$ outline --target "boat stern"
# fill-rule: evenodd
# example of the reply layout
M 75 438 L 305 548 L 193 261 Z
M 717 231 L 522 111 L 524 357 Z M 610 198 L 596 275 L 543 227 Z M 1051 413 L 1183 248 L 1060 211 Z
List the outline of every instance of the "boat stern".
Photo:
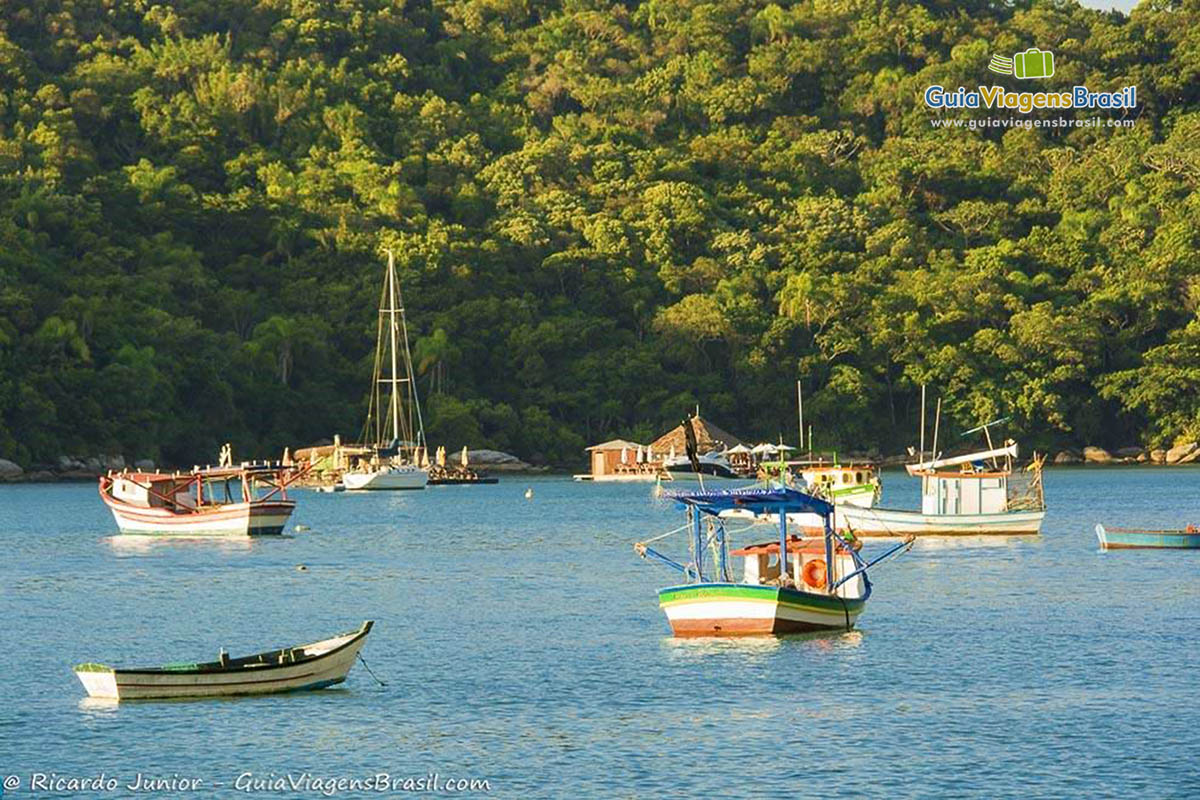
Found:
M 84 687 L 90 697 L 105 699 L 120 699 L 114 669 L 106 665 L 94 663 L 85 663 L 73 667 L 73 671 Z

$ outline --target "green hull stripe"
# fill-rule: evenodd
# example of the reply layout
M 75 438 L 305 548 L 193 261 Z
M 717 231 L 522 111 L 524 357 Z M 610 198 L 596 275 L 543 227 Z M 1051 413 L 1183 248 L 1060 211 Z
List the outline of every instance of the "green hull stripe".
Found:
M 677 603 L 701 600 L 748 600 L 762 602 L 776 602 L 781 605 L 798 608 L 814 608 L 842 612 L 844 608 L 852 613 L 860 612 L 865 602 L 860 599 L 841 598 L 770 586 L 754 586 L 746 584 L 710 584 L 695 586 L 671 587 L 659 591 L 660 607 L 664 607 Z

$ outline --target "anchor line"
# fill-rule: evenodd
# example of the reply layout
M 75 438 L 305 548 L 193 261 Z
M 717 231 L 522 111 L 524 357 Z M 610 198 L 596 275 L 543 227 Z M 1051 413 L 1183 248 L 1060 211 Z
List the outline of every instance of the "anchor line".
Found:
M 363 657 L 360 652 L 358 655 L 358 659 L 366 670 L 377 683 L 382 687 L 386 687 L 388 685 L 376 675 L 371 669 Z

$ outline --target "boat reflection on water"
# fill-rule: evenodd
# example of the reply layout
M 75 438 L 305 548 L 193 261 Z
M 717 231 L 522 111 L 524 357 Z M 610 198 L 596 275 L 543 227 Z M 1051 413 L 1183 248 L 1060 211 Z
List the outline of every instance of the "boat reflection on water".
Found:
M 862 644 L 864 636 L 862 630 L 854 629 L 849 631 L 824 631 L 766 636 L 666 637 L 661 641 L 669 653 L 698 660 L 721 654 L 736 654 L 753 657 L 774 655 L 787 649 L 799 647 L 818 653 L 830 653 L 857 648 Z
M 103 715 L 109 715 L 117 711 L 121 705 L 116 699 L 96 698 L 88 696 L 81 699 L 78 703 L 79 711 L 89 714 L 98 716 Z
M 1041 540 L 1040 534 L 1007 535 L 992 535 L 966 535 L 926 536 L 918 537 L 914 544 L 914 550 L 935 551 L 986 548 L 1005 548 L 1019 543 L 1026 544 L 1034 544 Z M 884 537 L 873 537 L 870 541 L 877 539 L 884 541 Z
M 173 536 L 116 535 L 106 538 L 117 556 L 141 556 L 174 552 L 181 548 L 205 548 L 228 552 L 239 552 L 250 551 L 258 540 L 250 537 L 230 537 L 208 536 L 187 537 Z M 274 539 L 288 539 L 293 537 L 278 534 Z

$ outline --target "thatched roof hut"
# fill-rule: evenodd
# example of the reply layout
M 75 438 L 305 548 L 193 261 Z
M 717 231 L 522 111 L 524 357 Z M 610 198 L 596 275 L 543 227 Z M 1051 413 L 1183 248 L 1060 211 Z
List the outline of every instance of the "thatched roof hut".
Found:
M 716 450 L 720 451 L 743 444 L 738 438 L 699 416 L 692 418 L 691 423 L 696 436 L 698 450 L 701 454 Z M 667 453 L 673 447 L 676 453 L 683 454 L 686 448 L 686 438 L 684 426 L 681 424 L 653 442 L 650 446 L 656 454 Z

